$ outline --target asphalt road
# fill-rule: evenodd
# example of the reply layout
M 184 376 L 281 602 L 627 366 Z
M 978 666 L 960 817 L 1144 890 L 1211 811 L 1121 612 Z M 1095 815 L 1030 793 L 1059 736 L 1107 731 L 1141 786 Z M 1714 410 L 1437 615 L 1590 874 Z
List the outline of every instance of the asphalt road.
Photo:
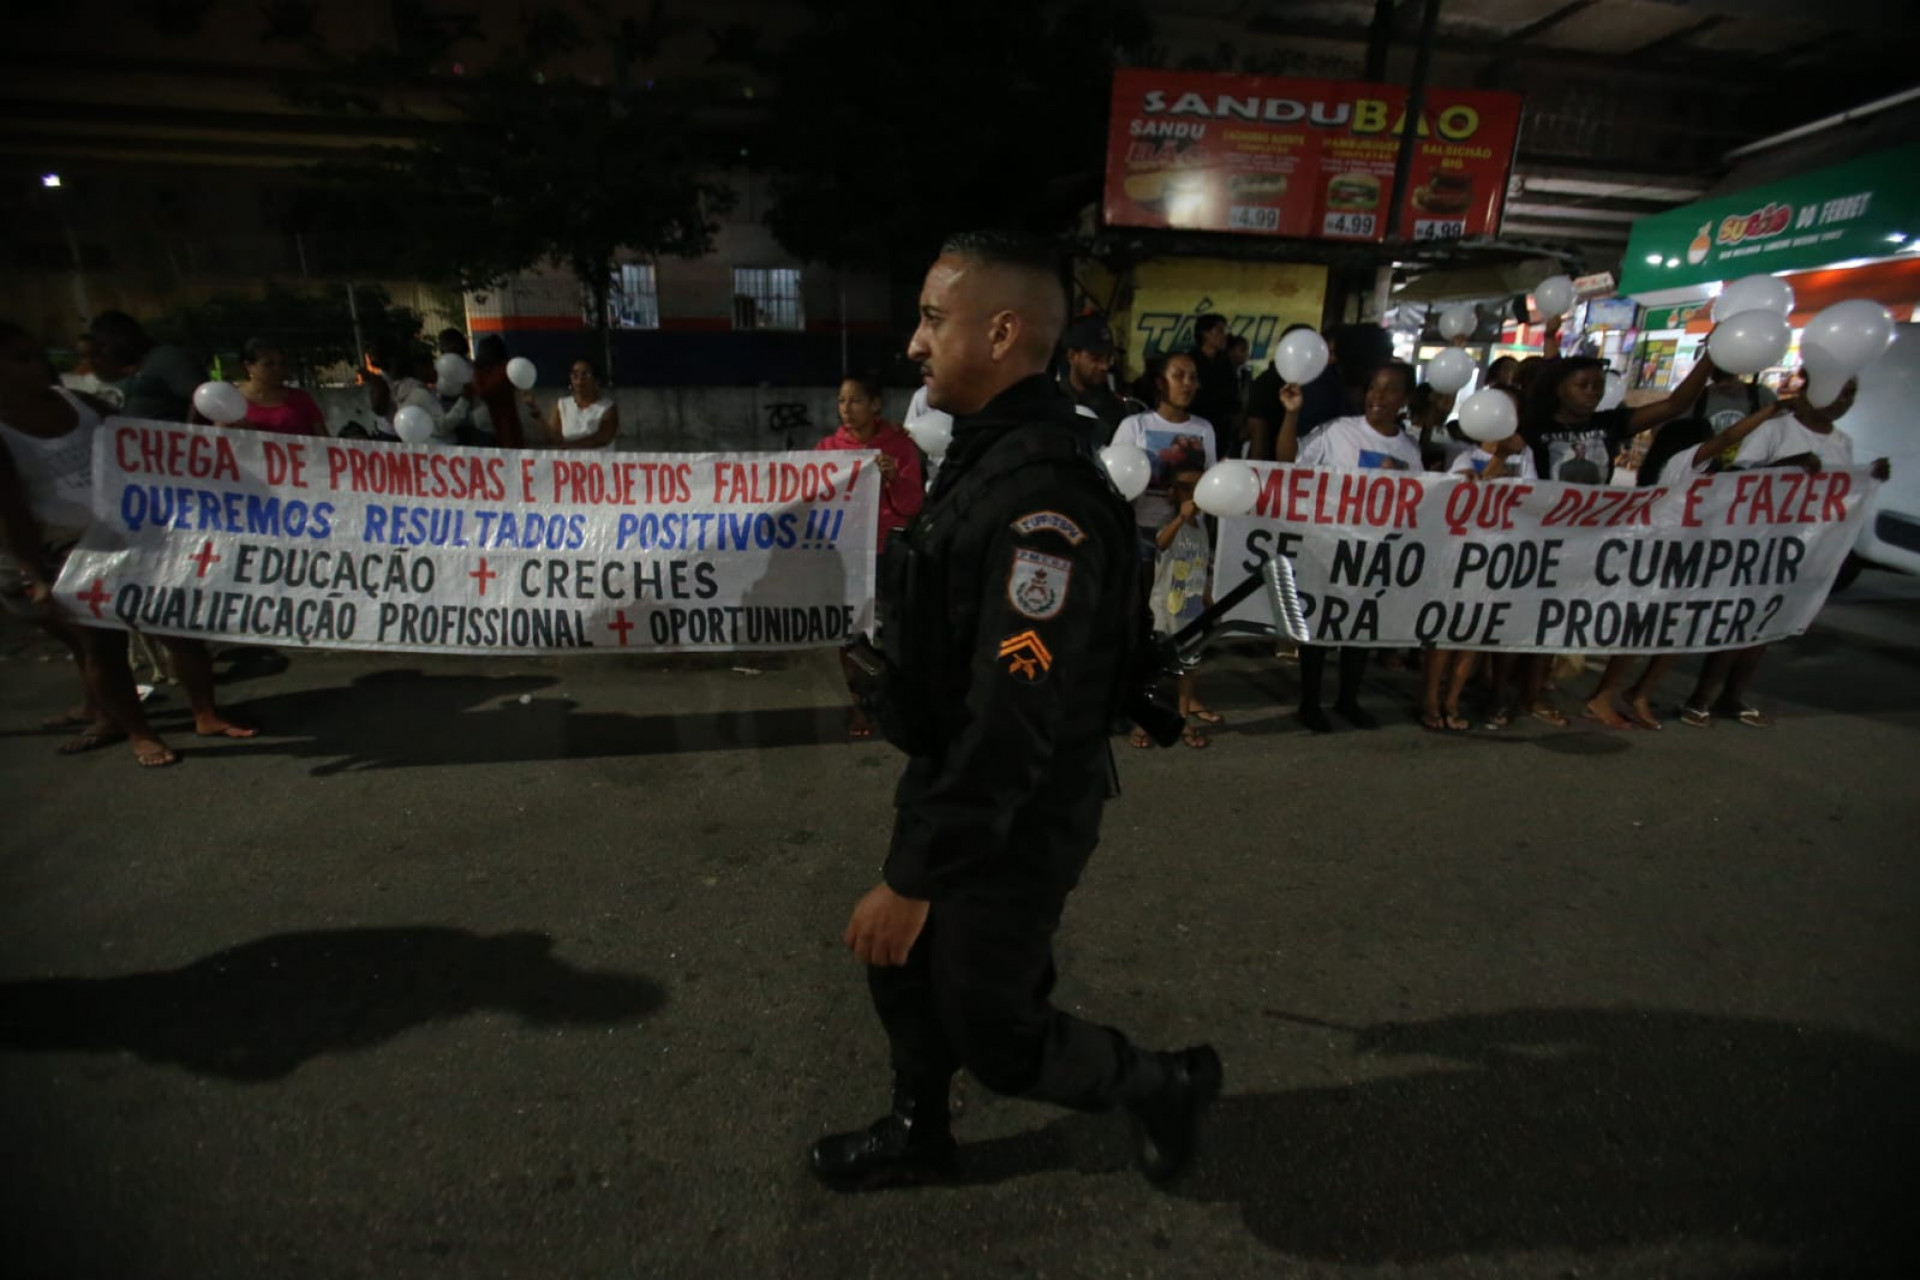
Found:
M 1370 699 L 1388 727 L 1309 739 L 1285 715 L 1291 672 L 1253 650 L 1215 661 L 1202 688 L 1233 720 L 1206 751 L 1121 752 L 1125 789 L 1060 938 L 1062 1003 L 1158 1045 L 1216 1042 L 1229 1078 L 1204 1157 L 1171 1194 L 1131 1172 L 1118 1118 L 1069 1116 L 965 1088 L 963 1186 L 842 1198 L 809 1182 L 801 1154 L 817 1132 L 864 1123 L 884 1104 L 884 1048 L 839 935 L 852 900 L 875 879 L 897 760 L 885 746 L 845 743 L 833 666 L 818 655 L 697 662 L 404 660 L 304 654 L 234 665 L 223 696 L 272 735 L 194 747 L 181 768 L 142 774 L 121 749 L 61 760 L 35 724 L 70 701 L 71 669 L 18 629 L 0 633 L 0 754 L 5 838 L 0 863 L 0 1266 L 10 1277 L 636 1277 L 1909 1276 L 1920 1272 L 1912 1183 L 1920 1125 L 1920 800 L 1920 584 L 1870 574 L 1806 637 L 1771 654 L 1757 691 L 1780 725 L 1616 734 L 1539 727 L 1443 739 L 1405 720 L 1409 679 L 1375 669 Z

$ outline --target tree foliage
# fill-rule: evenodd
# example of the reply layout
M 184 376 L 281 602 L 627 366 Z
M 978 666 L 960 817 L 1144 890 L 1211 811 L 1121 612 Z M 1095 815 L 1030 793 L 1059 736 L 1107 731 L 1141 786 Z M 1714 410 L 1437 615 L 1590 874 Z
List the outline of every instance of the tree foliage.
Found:
M 230 372 L 237 367 L 237 354 L 254 337 L 278 344 L 294 377 L 311 385 L 320 371 L 336 365 L 358 366 L 361 352 L 354 350 L 355 308 L 363 341 L 370 346 L 377 343 L 397 353 L 419 348 L 422 318 L 418 312 L 394 304 L 389 294 L 379 286 L 358 286 L 351 308 L 344 287 L 296 290 L 270 283 L 262 295 L 223 295 L 179 306 L 152 324 L 154 335 L 220 361 Z
M 795 40 L 754 64 L 774 82 L 774 107 L 756 155 L 772 176 L 773 205 L 767 221 L 785 247 L 804 258 L 842 265 L 896 266 L 923 258 L 945 233 L 969 226 L 1003 226 L 1048 233 L 1065 231 L 1100 190 L 1113 68 L 1144 47 L 1152 32 L 1144 7 L 1133 0 L 976 0 L 968 4 L 897 0 L 809 0 L 812 22 Z

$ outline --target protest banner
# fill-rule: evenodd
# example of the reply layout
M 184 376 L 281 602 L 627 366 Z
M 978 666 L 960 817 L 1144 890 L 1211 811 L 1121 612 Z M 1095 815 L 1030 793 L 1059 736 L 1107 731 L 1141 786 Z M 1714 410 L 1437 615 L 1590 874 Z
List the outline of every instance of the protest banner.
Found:
M 1795 469 L 1754 470 L 1698 477 L 1678 488 L 1629 488 L 1511 480 L 1481 481 L 1389 471 L 1334 471 L 1256 462 L 1262 490 L 1252 514 L 1221 520 L 1213 590 L 1219 596 L 1277 554 L 1290 560 L 1314 643 L 1384 647 L 1438 647 L 1597 654 L 1708 651 L 1771 642 L 1799 634 L 1811 625 L 1850 547 L 1877 484 L 1864 467 L 1811 474 Z M 1272 609 L 1258 594 L 1228 613 L 1227 622 L 1272 625 Z
M 875 453 L 654 454 L 438 448 L 270 435 L 112 417 L 98 431 L 94 453 L 95 519 L 55 585 L 57 601 L 85 624 L 283 646 L 467 654 L 536 654 L 767 649 L 835 645 L 871 625 L 879 476 Z

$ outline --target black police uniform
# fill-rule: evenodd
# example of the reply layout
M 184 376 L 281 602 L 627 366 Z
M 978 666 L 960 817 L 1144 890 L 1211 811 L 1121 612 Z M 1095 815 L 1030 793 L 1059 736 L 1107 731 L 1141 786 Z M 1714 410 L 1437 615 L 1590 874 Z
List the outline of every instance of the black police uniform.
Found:
M 946 1113 L 950 1078 L 963 1066 L 992 1090 L 1093 1112 L 1130 1105 L 1152 1130 L 1155 1105 L 1181 1122 L 1151 1136 L 1177 1148 L 1185 1125 L 1218 1088 L 1218 1059 L 1141 1052 L 1117 1031 L 1081 1021 L 1048 1003 L 1055 976 L 1050 942 L 1065 902 L 1095 845 L 1113 771 L 1108 732 L 1134 667 L 1139 601 L 1131 512 L 1087 451 L 1072 400 L 1038 374 L 1007 390 L 977 414 L 960 416 L 928 504 L 912 525 L 889 541 L 885 566 L 886 686 L 874 709 L 882 731 L 911 757 L 896 793 L 897 816 L 883 877 L 899 895 L 931 902 L 927 922 L 904 967 L 870 967 L 870 992 L 891 1044 L 895 1113 L 866 1134 L 844 1134 L 815 1145 L 814 1168 L 826 1176 L 867 1173 L 889 1142 L 941 1158 L 951 1150 Z

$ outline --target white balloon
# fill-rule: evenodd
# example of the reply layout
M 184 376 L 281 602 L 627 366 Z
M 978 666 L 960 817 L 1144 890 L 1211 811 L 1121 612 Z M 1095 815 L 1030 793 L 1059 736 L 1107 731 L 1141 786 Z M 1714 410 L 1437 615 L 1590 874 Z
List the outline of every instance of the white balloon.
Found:
M 1825 409 L 1839 399 L 1847 383 L 1857 371 L 1846 367 L 1841 358 L 1820 344 L 1803 340 L 1801 347 L 1803 370 L 1806 376 L 1804 395 L 1807 404 L 1814 409 Z
M 1329 351 L 1325 340 L 1317 332 L 1302 329 L 1289 334 L 1282 338 L 1276 350 L 1274 364 L 1284 382 L 1297 385 L 1308 383 L 1321 374 L 1329 364 Z
M 1534 287 L 1533 294 L 1536 305 L 1543 316 L 1550 318 L 1562 316 L 1571 310 L 1575 297 L 1574 284 L 1570 277 L 1563 274 L 1549 277 Z
M 1426 367 L 1426 379 L 1436 391 L 1448 394 L 1457 393 L 1471 382 L 1477 369 L 1477 364 L 1467 352 L 1458 348 L 1448 348 L 1436 354 Z
M 1259 478 L 1247 461 L 1229 459 L 1217 463 L 1205 472 L 1195 489 L 1195 503 L 1201 510 L 1216 516 L 1242 516 L 1253 510 L 1259 491 Z
M 465 358 L 453 353 L 446 353 L 439 356 L 435 361 L 436 379 L 436 389 L 440 395 L 457 395 L 471 380 L 471 366 Z
M 1460 303 L 1445 308 L 1440 314 L 1437 324 L 1438 331 L 1443 338 L 1453 340 L 1470 336 L 1478 328 L 1478 312 L 1472 303 Z
M 1774 311 L 1754 309 L 1735 314 L 1717 324 L 1707 339 L 1708 353 L 1717 367 L 1730 373 L 1750 375 L 1774 366 L 1783 358 L 1791 341 L 1791 328 L 1785 316 Z
M 1868 299 L 1854 299 L 1834 304 L 1816 314 L 1808 323 L 1802 335 L 1802 349 L 1815 345 L 1847 376 L 1857 373 L 1883 354 L 1894 338 L 1893 319 L 1885 307 Z
M 1140 496 L 1147 488 L 1151 478 L 1151 463 L 1144 450 L 1132 444 L 1111 444 L 1100 449 L 1100 459 L 1110 478 L 1123 497 L 1130 501 Z
M 1505 439 L 1517 431 L 1518 415 L 1512 398 L 1506 391 L 1496 388 L 1485 388 L 1469 396 L 1459 405 L 1457 415 L 1462 433 L 1476 442 L 1490 443 Z
M 1603 411 L 1618 407 L 1623 403 L 1626 386 L 1624 377 L 1617 371 L 1610 368 L 1605 371 L 1605 389 L 1597 406 L 1598 410 Z
M 1794 302 L 1793 290 L 1786 280 L 1763 274 L 1745 277 L 1727 284 L 1713 303 L 1711 314 L 1713 320 L 1719 322 L 1751 310 L 1769 311 L 1783 317 L 1790 315 Z
M 524 357 L 516 357 L 508 361 L 506 368 L 507 377 L 513 386 L 521 390 L 529 390 L 535 386 L 538 376 L 536 367 L 532 361 Z
M 417 405 L 408 405 L 399 409 L 393 419 L 395 432 L 403 442 L 414 444 L 425 443 L 433 437 L 435 425 L 431 414 Z
M 938 459 L 943 457 L 951 443 L 953 419 L 945 412 L 933 410 L 906 424 L 904 428 L 919 448 L 931 458 Z
M 245 419 L 248 405 L 245 396 L 234 384 L 224 381 L 209 381 L 199 385 L 193 393 L 192 402 L 196 410 L 211 423 L 224 426 Z

